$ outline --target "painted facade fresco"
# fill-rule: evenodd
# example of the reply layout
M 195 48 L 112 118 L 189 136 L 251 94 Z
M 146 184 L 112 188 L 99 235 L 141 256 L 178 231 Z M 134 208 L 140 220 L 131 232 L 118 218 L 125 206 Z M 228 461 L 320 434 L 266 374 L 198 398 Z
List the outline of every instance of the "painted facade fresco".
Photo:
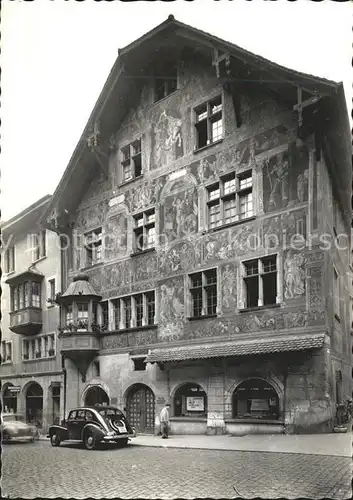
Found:
M 292 144 L 287 151 L 277 154 L 265 160 L 263 164 L 263 182 L 265 198 L 264 201 L 264 208 L 265 212 L 280 210 L 286 207 L 291 207 L 308 200 L 309 162 L 307 151 L 298 149 Z
M 152 136 L 152 147 L 154 151 L 154 155 L 155 163 L 151 165 L 151 169 L 161 167 L 168 164 L 183 155 L 182 122 L 180 115 L 178 116 L 173 116 L 169 110 L 168 112 L 164 109 L 154 126 L 154 133 Z

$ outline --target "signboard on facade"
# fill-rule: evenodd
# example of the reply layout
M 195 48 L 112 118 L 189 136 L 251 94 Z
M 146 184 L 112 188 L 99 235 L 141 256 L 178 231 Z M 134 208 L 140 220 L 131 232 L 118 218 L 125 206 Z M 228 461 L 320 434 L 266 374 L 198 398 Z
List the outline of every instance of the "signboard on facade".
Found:
M 251 411 L 268 411 L 269 409 L 268 399 L 252 399 L 251 402 Z
M 196 397 L 191 396 L 187 397 L 187 411 L 204 411 L 204 397 Z
M 164 404 L 165 402 L 165 398 L 163 397 L 157 397 L 156 399 L 156 403 L 159 404 Z
M 12 393 L 19 393 L 21 391 L 21 387 L 19 386 L 10 386 L 9 388 L 8 386 L 8 391 Z

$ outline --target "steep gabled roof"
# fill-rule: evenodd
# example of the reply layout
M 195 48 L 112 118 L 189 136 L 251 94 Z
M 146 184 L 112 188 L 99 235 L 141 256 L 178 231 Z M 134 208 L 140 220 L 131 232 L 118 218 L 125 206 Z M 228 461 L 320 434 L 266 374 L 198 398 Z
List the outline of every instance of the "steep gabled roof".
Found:
M 37 201 L 8 220 L 3 222 L 0 227 L 2 234 L 5 235 L 11 233 L 18 233 L 24 230 L 28 230 L 32 229 L 35 230 L 43 213 L 46 209 L 52 196 L 51 195 L 47 195 L 37 200 Z
M 336 164 L 333 174 L 336 178 L 337 190 L 344 201 L 342 205 L 346 216 L 346 222 L 350 216 L 350 197 L 344 195 L 348 181 L 351 185 L 351 143 L 348 116 L 342 84 L 289 69 L 279 65 L 210 34 L 175 20 L 173 16 L 169 16 L 167 20 L 125 47 L 119 50 L 119 55 L 113 66 L 60 182 L 42 218 L 42 224 L 48 227 L 48 217 L 55 208 L 58 213 L 63 212 L 69 213 L 75 209 L 87 189 L 97 167 L 94 155 L 88 149 L 87 138 L 99 120 L 102 136 L 113 133 L 113 122 L 116 131 L 128 108 L 132 105 L 134 81 L 133 75 L 137 74 L 146 61 L 147 56 L 155 57 L 161 49 L 178 45 L 183 45 L 193 49 L 197 46 L 210 55 L 215 50 L 226 52 L 251 74 L 251 81 L 258 85 L 272 86 L 276 94 L 285 94 L 286 101 L 292 106 L 296 103 L 298 86 L 309 96 L 315 96 L 326 99 L 326 112 L 332 122 L 331 131 L 329 139 L 332 144 L 331 156 Z M 251 83 L 244 80 L 246 86 Z

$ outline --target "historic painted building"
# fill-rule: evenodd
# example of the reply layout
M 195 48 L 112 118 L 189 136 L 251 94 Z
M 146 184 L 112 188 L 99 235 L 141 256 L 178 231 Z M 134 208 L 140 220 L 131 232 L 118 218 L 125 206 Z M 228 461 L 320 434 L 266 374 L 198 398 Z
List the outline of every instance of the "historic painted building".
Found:
M 165 22 L 120 51 L 83 134 L 43 218 L 43 224 L 60 234 L 63 247 L 60 347 L 64 357 L 67 380 L 65 408 L 100 400 L 121 406 L 139 431 L 158 432 L 158 414 L 165 401 L 171 401 L 172 433 L 316 432 L 333 429 L 336 402 L 351 395 L 349 281 L 350 238 L 351 208 L 351 151 L 349 125 L 342 84 L 289 70 L 224 41 L 179 22 L 170 16 Z
M 2 318 L 1 323 L 1 399 L 2 411 L 23 414 L 28 421 L 36 422 L 45 431 L 48 425 L 60 419 L 62 396 L 61 392 L 62 382 L 61 357 L 57 342 L 59 319 L 59 307 L 47 299 L 54 299 L 61 286 L 60 251 L 57 234 L 49 230 L 44 230 L 39 227 L 38 222 L 43 211 L 48 205 L 51 196 L 46 196 L 2 225 L 2 252 L 1 259 L 2 275 L 1 284 L 2 288 L 1 307 Z

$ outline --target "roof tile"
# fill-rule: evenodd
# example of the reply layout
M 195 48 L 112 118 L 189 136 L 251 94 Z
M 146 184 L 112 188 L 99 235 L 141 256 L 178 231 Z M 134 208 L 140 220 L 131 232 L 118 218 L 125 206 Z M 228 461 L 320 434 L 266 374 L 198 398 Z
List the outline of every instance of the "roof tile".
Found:
M 218 342 L 217 343 L 169 348 L 152 350 L 147 357 L 146 362 L 155 362 L 178 361 L 194 359 L 201 359 L 236 356 L 263 354 L 290 351 L 298 351 L 316 348 L 321 348 L 324 344 L 325 334 L 310 335 L 270 339 L 264 339 L 257 341 L 250 340 L 246 341 Z

